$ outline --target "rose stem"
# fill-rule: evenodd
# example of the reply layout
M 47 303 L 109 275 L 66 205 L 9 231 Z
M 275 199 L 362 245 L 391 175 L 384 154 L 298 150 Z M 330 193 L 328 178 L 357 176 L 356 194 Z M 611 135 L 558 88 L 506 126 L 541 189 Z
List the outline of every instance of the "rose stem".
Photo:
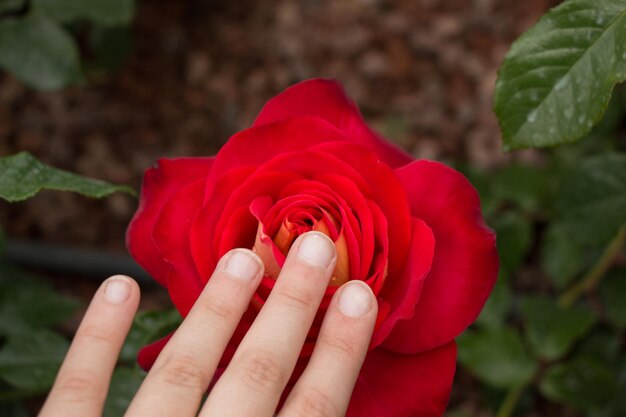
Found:
M 601 257 L 582 279 L 571 287 L 559 298 L 558 303 L 561 307 L 566 308 L 572 305 L 582 294 L 595 288 L 600 282 L 612 265 L 615 259 L 622 249 L 626 240 L 626 225 L 622 225 L 614 238 L 610 241 Z

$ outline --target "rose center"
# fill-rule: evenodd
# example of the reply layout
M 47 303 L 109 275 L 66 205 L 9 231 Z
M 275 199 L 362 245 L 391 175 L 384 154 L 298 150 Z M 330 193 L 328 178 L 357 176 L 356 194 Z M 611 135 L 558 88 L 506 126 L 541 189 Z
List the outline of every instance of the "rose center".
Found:
M 318 231 L 330 237 L 335 243 L 337 250 L 337 263 L 329 284 L 331 286 L 339 286 L 350 280 L 349 271 L 349 255 L 347 249 L 346 242 L 341 229 L 341 224 L 326 211 L 319 207 L 299 207 L 286 213 L 277 230 L 272 235 L 272 230 L 264 230 L 263 225 L 259 225 L 256 241 L 253 249 L 263 260 L 266 266 L 266 275 L 276 280 L 282 264 L 276 257 L 276 248 L 283 256 L 286 256 L 297 237 L 304 233 L 311 231 Z M 267 247 L 273 243 L 273 248 Z

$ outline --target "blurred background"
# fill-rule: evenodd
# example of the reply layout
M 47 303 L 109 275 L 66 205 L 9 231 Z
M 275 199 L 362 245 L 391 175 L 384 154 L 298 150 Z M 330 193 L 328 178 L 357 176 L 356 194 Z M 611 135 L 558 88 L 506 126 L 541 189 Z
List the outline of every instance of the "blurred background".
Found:
M 264 103 L 289 85 L 311 77 L 332 77 L 341 81 L 371 126 L 418 158 L 434 159 L 460 168 L 472 178 L 483 195 L 483 206 L 508 246 L 505 263 L 516 271 L 507 279 L 515 292 L 553 294 L 560 284 L 552 284 L 541 267 L 540 238 L 545 226 L 544 198 L 549 181 L 524 166 L 545 168 L 552 157 L 546 152 L 531 150 L 508 154 L 502 152 L 498 124 L 491 107 L 497 71 L 511 43 L 551 7 L 560 2 L 555 0 L 314 0 L 260 2 L 247 0 L 137 1 L 131 23 L 100 27 L 86 21 L 66 25 L 81 53 L 82 76 L 69 86 L 55 91 L 39 91 L 7 73 L 0 73 L 0 157 L 27 150 L 44 163 L 106 181 L 139 187 L 144 170 L 161 157 L 213 155 L 232 134 L 249 126 Z M 137 199 L 120 193 L 98 201 L 69 193 L 44 191 L 34 198 L 16 205 L 0 201 L 0 223 L 7 238 L 7 253 L 44 279 L 56 292 L 79 300 L 69 319 L 54 325 L 70 337 L 88 301 L 104 274 L 100 268 L 90 272 L 68 266 L 64 271 L 63 262 L 72 263 L 74 249 L 94 251 L 95 264 L 104 259 L 119 261 L 120 268 L 133 268 L 126 263 L 125 230 L 137 204 Z M 484 385 L 462 367 L 458 371 L 448 416 L 495 416 L 506 391 Z M 588 415 L 579 408 L 546 399 L 528 391 L 519 402 L 518 415 L 574 417 Z M 165 291 L 146 282 L 141 309 L 164 309 L 170 306 Z M 48 269 L 35 264 L 39 255 L 54 253 L 57 265 Z M 34 413 L 42 396 L 27 397 L 26 408 L 19 408 L 19 413 Z M 509 307 L 497 307 L 495 321 L 503 321 Z M 5 18 L 21 14 L 19 8 L 4 13 Z M 18 416 L 18 408 L 3 409 Z
M 8 75 L 0 79 L 0 155 L 29 151 L 48 164 L 112 182 L 131 184 L 138 189 L 143 171 L 161 157 L 214 154 L 233 133 L 249 126 L 265 101 L 289 85 L 310 77 L 332 77 L 340 80 L 361 109 L 369 124 L 417 157 L 435 159 L 446 162 L 459 161 L 482 167 L 498 165 L 510 158 L 500 151 L 500 137 L 491 102 L 497 70 L 511 42 L 557 1 L 447 0 L 378 1 L 374 0 L 260 2 L 252 1 L 199 0 L 176 2 L 139 0 L 130 33 L 122 34 L 109 45 L 111 54 L 126 52 L 118 69 L 102 75 L 94 72 L 84 84 L 56 92 L 38 93 Z M 124 251 L 123 232 L 136 206 L 134 200 L 118 194 L 102 202 L 62 193 L 44 193 L 35 200 L 3 208 L 0 218 L 9 235 L 41 239 L 46 241 Z M 90 54 L 94 51 L 85 38 L 78 37 Z

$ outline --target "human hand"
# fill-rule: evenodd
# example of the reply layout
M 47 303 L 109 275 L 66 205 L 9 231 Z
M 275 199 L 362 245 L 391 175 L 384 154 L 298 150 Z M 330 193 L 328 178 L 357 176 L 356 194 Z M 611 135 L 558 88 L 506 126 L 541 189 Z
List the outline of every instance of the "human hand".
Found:
M 299 237 L 292 247 L 272 293 L 239 346 L 232 360 L 211 391 L 200 410 L 202 398 L 213 378 L 221 357 L 263 275 L 263 264 L 251 250 L 233 249 L 220 260 L 213 275 L 187 317 L 157 359 L 126 413 L 126 417 L 163 416 L 252 416 L 274 416 L 282 393 L 286 387 L 335 266 L 336 254 L 332 241 L 320 232 L 309 232 Z M 128 277 L 116 276 L 105 281 L 94 297 L 80 326 L 51 391 L 40 413 L 40 417 L 93 417 L 101 415 L 111 375 L 139 302 L 139 287 Z M 343 416 L 368 347 L 377 314 L 377 303 L 369 287 L 361 282 L 352 281 L 343 285 L 334 296 L 327 311 L 314 351 L 306 368 L 288 396 L 278 416 Z

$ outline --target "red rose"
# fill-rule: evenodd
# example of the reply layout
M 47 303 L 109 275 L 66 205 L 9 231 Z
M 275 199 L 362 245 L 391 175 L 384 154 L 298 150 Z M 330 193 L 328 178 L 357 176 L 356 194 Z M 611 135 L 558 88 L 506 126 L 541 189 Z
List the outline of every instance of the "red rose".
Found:
M 267 103 L 252 127 L 233 136 L 214 158 L 165 159 L 145 173 L 140 206 L 128 229 L 127 244 L 134 258 L 165 288 L 182 316 L 187 315 L 221 256 L 234 247 L 253 248 L 266 263 L 266 274 L 221 363 L 225 368 L 241 339 L 270 293 L 286 253 L 297 235 L 316 229 L 332 237 L 338 249 L 337 267 L 301 355 L 301 366 L 312 351 L 324 311 L 337 286 L 348 280 L 363 280 L 378 297 L 379 313 L 370 349 L 355 387 L 347 416 L 401 417 L 406 416 L 441 416 L 447 404 L 455 370 L 456 350 L 454 338 L 476 319 L 496 280 L 498 265 L 494 234 L 484 225 L 476 191 L 460 173 L 437 162 L 414 160 L 367 128 L 356 108 L 336 81 L 310 80 L 290 88 Z M 169 338 L 145 347 L 139 354 L 139 363 L 148 369 Z

